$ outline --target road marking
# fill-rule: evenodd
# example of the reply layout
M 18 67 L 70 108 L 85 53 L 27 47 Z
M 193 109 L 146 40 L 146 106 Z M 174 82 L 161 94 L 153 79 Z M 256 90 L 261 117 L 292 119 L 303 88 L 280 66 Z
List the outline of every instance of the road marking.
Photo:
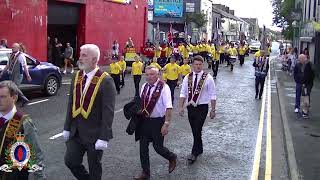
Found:
M 267 134 L 266 153 L 265 176 L 265 180 L 271 180 L 272 172 L 272 132 L 271 127 L 272 129 L 271 122 L 271 79 L 270 81 L 271 77 L 270 69 L 268 73 L 269 75 L 267 88 L 268 90 L 268 96 L 267 113 Z
M 264 89 L 262 101 L 261 107 L 260 118 L 258 130 L 256 145 L 254 160 L 253 168 L 251 176 L 251 180 L 258 180 L 259 174 L 260 163 L 261 153 L 262 140 L 263 130 L 263 125 L 264 121 L 265 111 L 266 94 L 266 87 L 265 85 Z
M 63 85 L 71 85 L 71 82 L 62 82 Z
M 49 101 L 49 99 L 43 99 L 45 100 L 41 100 L 29 103 L 26 105 L 30 105 L 28 106 L 32 105 L 44 102 Z
M 53 140 L 58 138 L 62 136 L 64 134 L 61 133 L 59 133 L 49 138 L 51 140 Z M 122 109 L 120 109 L 116 111 L 115 110 L 115 114 L 119 113 L 119 112 L 123 111 L 123 107 Z
M 55 139 L 63 135 L 63 133 L 58 133 L 60 134 L 57 134 L 49 138 L 51 140 Z

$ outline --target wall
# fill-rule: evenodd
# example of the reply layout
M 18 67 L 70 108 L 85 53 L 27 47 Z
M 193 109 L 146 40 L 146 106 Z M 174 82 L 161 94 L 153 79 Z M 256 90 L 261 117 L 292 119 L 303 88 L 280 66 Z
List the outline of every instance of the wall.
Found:
M 207 41 L 212 39 L 212 2 L 208 0 L 201 0 L 201 5 L 200 9 L 202 13 L 203 12 L 206 15 L 207 23 L 205 27 L 204 28 L 206 31 L 206 39 Z
M 147 1 L 143 0 L 136 0 L 131 4 L 121 4 L 109 2 L 102 0 L 87 0 L 86 9 L 85 26 L 85 43 L 94 43 L 98 45 L 102 53 L 107 51 L 111 51 L 113 41 L 118 40 L 120 47 L 120 51 L 123 51 L 125 44 L 129 37 L 131 37 L 137 50 L 141 51 L 140 48 L 144 43 L 147 33 Z M 100 64 L 104 64 L 102 57 Z
M 47 22 L 47 0 L 0 0 L 0 10 L 1 14 L 0 19 L 0 39 L 4 38 L 8 40 L 9 48 L 13 42 L 21 42 L 27 47 L 27 52 L 36 58 L 43 60 L 46 60 L 47 54 L 47 30 L 46 26 Z

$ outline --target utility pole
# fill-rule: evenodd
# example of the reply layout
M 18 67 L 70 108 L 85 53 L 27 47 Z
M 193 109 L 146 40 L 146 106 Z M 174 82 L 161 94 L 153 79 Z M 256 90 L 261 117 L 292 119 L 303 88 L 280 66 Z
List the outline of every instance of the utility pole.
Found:
M 264 24 L 263 29 L 261 41 L 261 50 L 266 51 L 267 50 L 266 47 L 266 28 Z

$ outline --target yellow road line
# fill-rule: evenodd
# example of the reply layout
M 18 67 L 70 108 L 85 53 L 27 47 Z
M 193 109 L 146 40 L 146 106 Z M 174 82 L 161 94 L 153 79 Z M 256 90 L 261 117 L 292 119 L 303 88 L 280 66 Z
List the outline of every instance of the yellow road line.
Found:
M 254 160 L 253 168 L 251 176 L 251 180 L 258 180 L 259 172 L 260 163 L 261 153 L 261 147 L 262 141 L 263 127 L 265 111 L 266 93 L 266 87 L 265 85 L 264 89 L 262 101 L 261 107 L 260 118 L 258 130 L 256 145 Z
M 265 180 L 271 180 L 272 172 L 272 138 L 271 121 L 271 79 L 270 69 L 269 71 L 269 76 L 267 86 L 268 99 L 267 108 L 267 137 L 266 152 L 266 156 L 265 173 Z

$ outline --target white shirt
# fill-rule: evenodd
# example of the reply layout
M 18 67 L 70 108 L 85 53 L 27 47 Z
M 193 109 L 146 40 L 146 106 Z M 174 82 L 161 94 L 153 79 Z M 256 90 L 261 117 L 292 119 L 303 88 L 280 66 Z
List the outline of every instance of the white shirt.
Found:
M 171 97 L 171 92 L 169 86 L 166 84 L 164 84 L 164 85 L 159 98 L 151 114 L 150 115 L 151 118 L 156 118 L 165 116 L 166 110 L 169 109 L 173 109 Z M 149 97 L 149 101 L 151 99 L 153 91 L 154 91 L 159 81 L 159 78 L 151 89 Z M 142 93 L 144 89 L 145 85 L 149 84 L 148 83 L 144 83 L 141 89 L 140 96 L 141 97 L 142 97 Z M 146 94 L 148 92 L 148 88 L 147 90 Z
M 17 112 L 16 107 L 15 105 L 10 112 L 5 115 L 3 115 L 0 111 L 0 117 L 2 117 L 6 119 L 6 122 L 5 123 L 11 119 L 12 119 L 16 112 Z
M 86 74 L 87 78 L 86 83 L 84 89 L 83 93 L 84 92 L 86 92 L 88 87 L 89 87 L 89 86 L 91 82 L 91 81 L 98 70 L 100 68 L 97 68 L 88 73 L 85 73 L 85 71 L 83 71 L 83 78 Z
M 203 104 L 209 104 L 211 100 L 216 100 L 216 90 L 214 81 L 211 75 L 209 74 L 208 74 L 203 87 L 201 91 L 201 93 L 198 99 L 198 105 Z M 182 89 L 181 87 L 180 97 L 186 98 L 188 102 L 188 82 L 189 74 L 185 76 L 182 83 Z M 202 77 L 203 71 L 202 71 L 198 73 L 193 72 L 193 85 L 195 80 L 196 75 L 194 74 L 198 74 L 197 78 L 197 82 L 196 86 L 197 86 Z M 192 87 L 193 89 L 193 86 Z

